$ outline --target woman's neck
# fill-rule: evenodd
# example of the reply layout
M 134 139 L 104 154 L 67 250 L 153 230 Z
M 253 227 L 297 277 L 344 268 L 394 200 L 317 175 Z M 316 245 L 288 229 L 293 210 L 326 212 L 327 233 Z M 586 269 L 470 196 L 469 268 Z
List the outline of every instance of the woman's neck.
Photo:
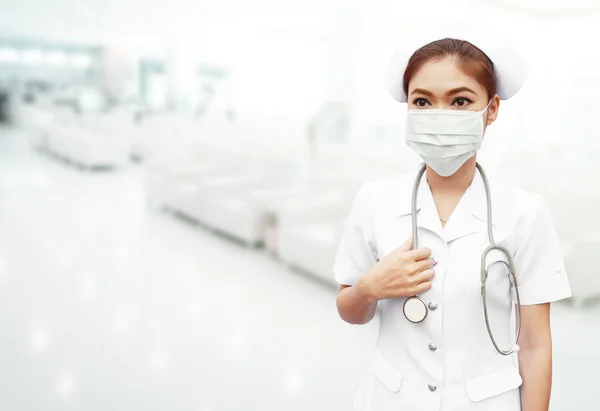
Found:
M 432 193 L 453 193 L 460 194 L 464 193 L 471 184 L 475 174 L 476 168 L 476 155 L 465 162 L 457 172 L 450 176 L 446 177 L 441 176 L 435 173 L 428 165 L 426 171 L 426 177 Z

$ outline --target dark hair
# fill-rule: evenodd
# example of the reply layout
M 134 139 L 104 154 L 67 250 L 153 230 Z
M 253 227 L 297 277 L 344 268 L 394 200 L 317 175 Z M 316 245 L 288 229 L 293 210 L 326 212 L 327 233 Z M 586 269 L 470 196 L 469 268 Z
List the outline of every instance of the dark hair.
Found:
M 435 41 L 424 46 L 417 50 L 411 57 L 405 71 L 403 79 L 404 94 L 408 95 L 409 80 L 422 68 L 425 63 L 447 57 L 453 57 L 457 59 L 463 72 L 477 80 L 485 89 L 490 100 L 496 93 L 496 77 L 491 60 L 479 49 L 467 41 L 448 38 Z

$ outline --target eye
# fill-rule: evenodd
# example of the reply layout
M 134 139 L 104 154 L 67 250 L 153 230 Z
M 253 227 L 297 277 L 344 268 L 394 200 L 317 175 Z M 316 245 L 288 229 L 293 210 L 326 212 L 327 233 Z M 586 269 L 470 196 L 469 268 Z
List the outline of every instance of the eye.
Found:
M 426 105 L 431 105 L 431 103 L 425 99 L 423 98 L 416 98 L 413 102 L 414 105 L 421 108 L 428 106 Z
M 459 97 L 454 100 L 452 104 L 457 106 L 463 108 L 467 106 L 471 103 L 472 103 L 472 100 L 463 97 Z

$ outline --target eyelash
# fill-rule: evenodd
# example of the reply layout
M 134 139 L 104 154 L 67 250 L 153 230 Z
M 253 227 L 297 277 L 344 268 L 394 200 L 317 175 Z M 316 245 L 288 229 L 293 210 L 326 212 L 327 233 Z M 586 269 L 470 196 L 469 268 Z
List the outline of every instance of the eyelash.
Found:
M 458 100 L 462 100 L 466 102 L 467 104 L 471 104 L 472 102 L 473 101 L 465 97 L 459 97 L 455 99 L 452 104 L 456 103 Z M 460 107 L 462 106 L 457 106 Z
M 413 102 L 413 104 L 420 107 L 419 104 L 420 101 L 423 101 L 430 105 L 432 104 L 427 100 L 423 98 L 416 98 Z
M 471 104 L 473 101 L 471 99 L 464 97 L 457 97 L 452 103 L 453 106 L 457 101 L 461 100 L 465 102 L 467 104 Z M 427 99 L 423 98 L 416 98 L 413 102 L 413 104 L 420 107 L 422 106 L 419 106 L 419 102 L 423 101 L 429 105 L 431 105 L 431 104 Z M 456 106 L 459 107 L 463 107 L 461 106 Z

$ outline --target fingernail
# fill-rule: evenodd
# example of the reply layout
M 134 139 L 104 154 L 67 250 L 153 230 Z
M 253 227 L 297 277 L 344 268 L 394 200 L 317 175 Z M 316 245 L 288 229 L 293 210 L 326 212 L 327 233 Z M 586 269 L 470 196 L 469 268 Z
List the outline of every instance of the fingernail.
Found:
M 433 262 L 433 266 L 436 266 L 438 263 L 436 259 L 432 257 L 434 264 Z

